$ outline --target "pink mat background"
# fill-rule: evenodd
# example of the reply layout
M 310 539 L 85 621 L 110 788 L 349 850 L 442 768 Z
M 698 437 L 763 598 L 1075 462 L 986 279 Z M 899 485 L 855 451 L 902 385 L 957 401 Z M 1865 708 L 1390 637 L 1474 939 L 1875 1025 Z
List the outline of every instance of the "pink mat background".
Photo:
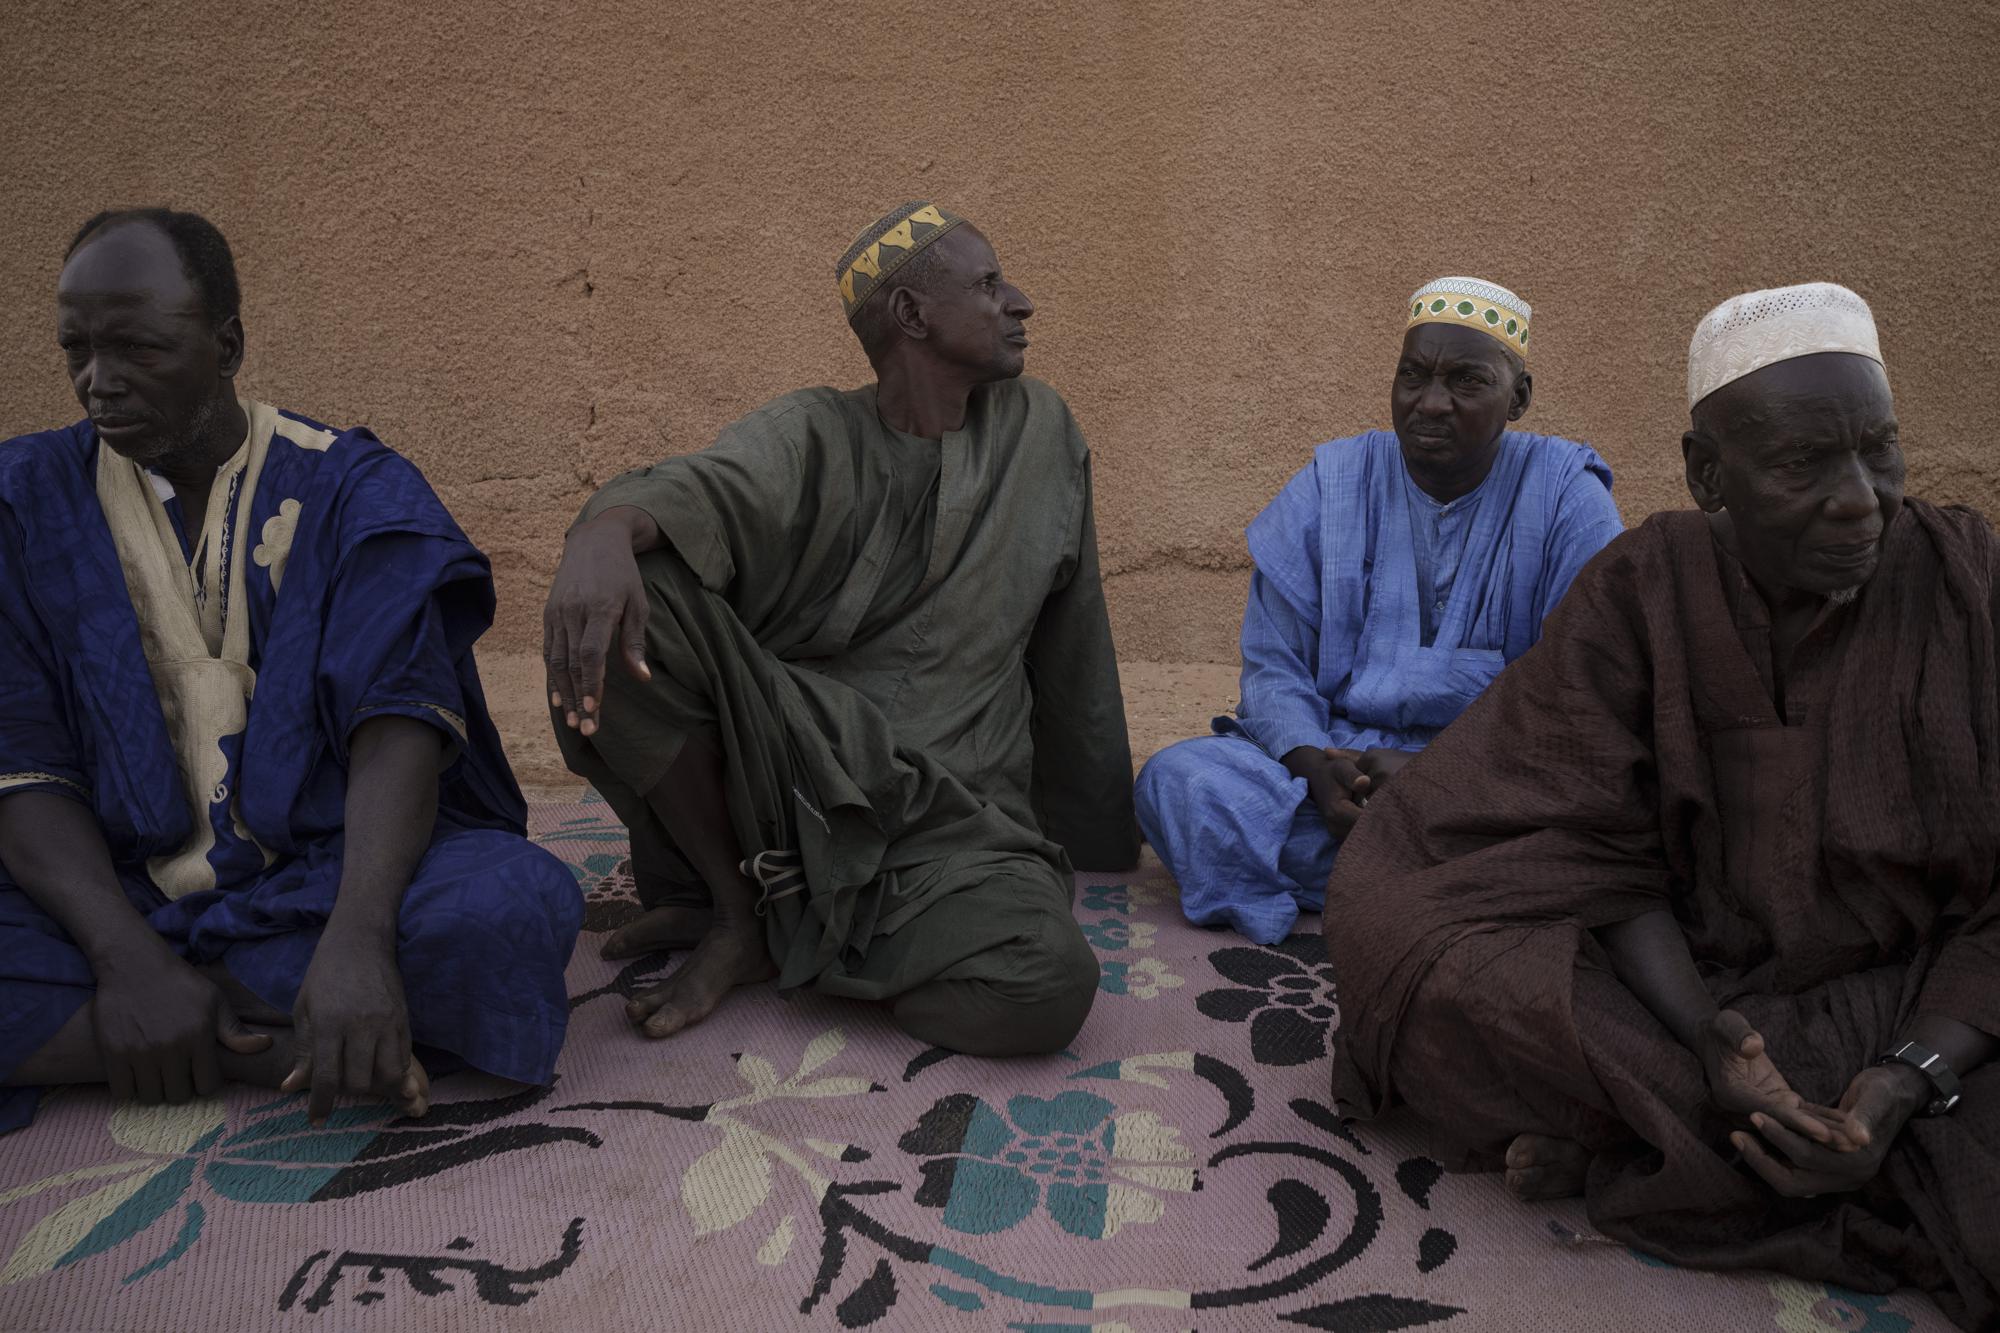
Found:
M 404 1123 L 373 1107 L 348 1108 L 321 1131 L 303 1124 L 299 1100 L 246 1090 L 179 1108 L 117 1108 L 98 1090 L 68 1090 L 48 1100 L 37 1124 L 0 1142 L 0 1329 L 547 1328 L 1205 1329 L 1778 1330 L 1935 1330 L 1949 1325 L 1916 1293 L 1867 1298 L 1764 1274 L 1716 1275 L 1673 1270 L 1589 1235 L 1580 1205 L 1518 1205 L 1493 1176 L 1445 1174 L 1408 1124 L 1341 1130 L 1327 1108 L 1326 1035 L 1338 1012 L 1318 941 L 1305 934 L 1270 950 L 1184 924 L 1162 872 L 1080 881 L 1076 908 L 1104 969 L 1096 1010 L 1071 1052 L 1043 1059 L 991 1063 L 924 1049 L 868 1007 L 757 990 L 740 994 L 713 1020 L 667 1043 L 645 1043 L 626 1026 L 619 995 L 672 965 L 658 958 L 621 968 L 596 959 L 598 937 L 633 911 L 620 828 L 597 800 L 532 808 L 533 833 L 575 869 L 592 909 L 570 973 L 574 1018 L 556 1086 L 526 1091 L 472 1075 L 441 1080 L 431 1117 Z

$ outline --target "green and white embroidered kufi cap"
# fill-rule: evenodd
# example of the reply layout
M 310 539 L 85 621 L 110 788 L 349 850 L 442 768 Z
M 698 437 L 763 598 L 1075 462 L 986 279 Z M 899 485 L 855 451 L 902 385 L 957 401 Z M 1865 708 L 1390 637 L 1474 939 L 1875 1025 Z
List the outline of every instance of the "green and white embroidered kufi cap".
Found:
M 1424 323 L 1448 323 L 1472 327 L 1499 340 L 1518 356 L 1527 357 L 1531 307 L 1515 293 L 1501 286 L 1476 278 L 1456 276 L 1441 278 L 1418 289 L 1410 298 L 1409 327 Z

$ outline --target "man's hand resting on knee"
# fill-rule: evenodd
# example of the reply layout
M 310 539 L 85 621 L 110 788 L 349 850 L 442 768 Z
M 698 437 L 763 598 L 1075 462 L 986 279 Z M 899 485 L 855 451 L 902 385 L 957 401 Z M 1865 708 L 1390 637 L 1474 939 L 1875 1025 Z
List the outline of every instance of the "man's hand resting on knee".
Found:
M 645 659 L 645 636 L 648 613 L 646 590 L 638 568 L 636 555 L 659 548 L 664 540 L 655 522 L 640 509 L 618 505 L 576 527 L 570 534 L 553 581 L 544 616 L 544 652 L 551 708 L 561 711 L 565 724 L 590 736 L 598 729 L 607 659 L 615 642 L 626 669 L 638 680 L 651 679 Z

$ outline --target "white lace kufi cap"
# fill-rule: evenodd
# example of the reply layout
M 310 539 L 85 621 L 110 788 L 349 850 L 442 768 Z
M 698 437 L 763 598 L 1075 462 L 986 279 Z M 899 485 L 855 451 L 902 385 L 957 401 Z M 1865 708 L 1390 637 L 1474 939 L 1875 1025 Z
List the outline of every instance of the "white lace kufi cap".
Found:
M 1720 303 L 1703 317 L 1692 336 L 1688 356 L 1688 402 L 1690 410 L 1712 392 L 1765 366 L 1807 355 L 1829 352 L 1855 353 L 1882 363 L 1876 327 L 1868 304 L 1855 292 L 1837 284 L 1818 282 L 1743 293 Z

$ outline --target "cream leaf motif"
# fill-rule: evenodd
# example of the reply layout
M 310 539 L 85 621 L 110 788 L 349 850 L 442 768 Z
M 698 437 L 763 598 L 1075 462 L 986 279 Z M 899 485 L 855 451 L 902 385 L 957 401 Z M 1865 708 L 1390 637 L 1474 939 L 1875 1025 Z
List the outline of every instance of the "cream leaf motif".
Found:
M 199 1140 L 225 1123 L 226 1114 L 223 1100 L 206 1096 L 177 1105 L 147 1106 L 129 1102 L 119 1104 L 111 1113 L 108 1129 L 115 1142 L 129 1150 L 173 1157 L 190 1152 Z
M 757 1137 L 733 1124 L 720 1144 L 698 1157 L 684 1172 L 681 1183 L 681 1200 L 699 1235 L 727 1230 L 746 1220 L 764 1201 L 772 1188 L 771 1163 Z
M 45 1217 L 28 1232 L 0 1272 L 0 1287 L 47 1273 L 97 1226 L 171 1163 L 114 1181 L 68 1204 Z
M 302 509 L 301 502 L 293 497 L 282 501 L 277 511 L 267 519 L 262 528 L 260 544 L 252 550 L 252 560 L 259 567 L 269 570 L 274 591 L 280 586 L 285 565 L 292 547 L 298 519 Z
M 791 1249 L 795 1235 L 795 1217 L 787 1213 L 779 1225 L 760 1247 L 755 1255 L 759 1265 L 770 1267 L 781 1264 Z

